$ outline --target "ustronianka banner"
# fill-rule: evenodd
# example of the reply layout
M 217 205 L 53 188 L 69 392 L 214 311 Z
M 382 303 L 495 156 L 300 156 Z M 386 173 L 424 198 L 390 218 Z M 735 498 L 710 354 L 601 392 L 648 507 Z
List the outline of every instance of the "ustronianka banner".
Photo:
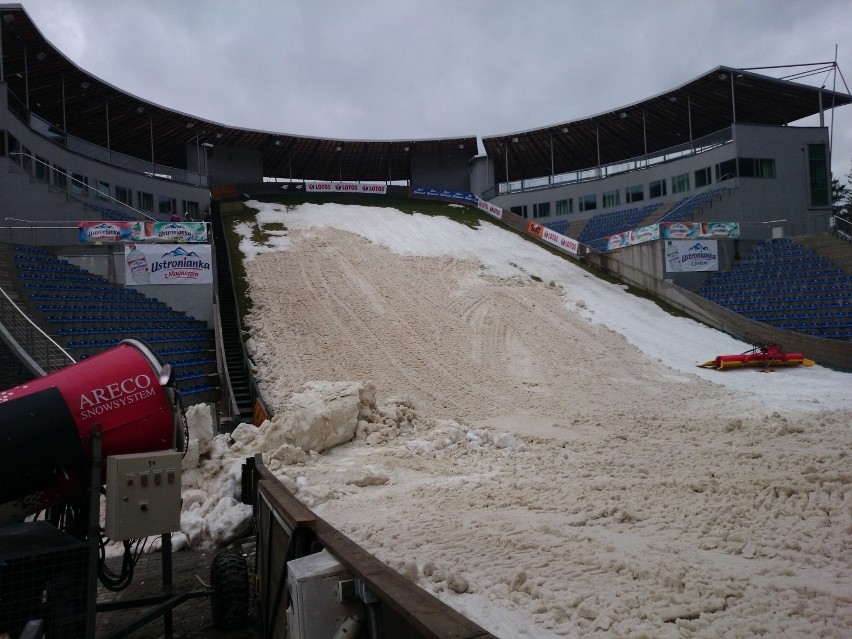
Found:
M 660 237 L 664 239 L 672 239 L 703 238 L 722 237 L 734 239 L 738 238 L 740 233 L 739 224 L 735 222 L 664 222 L 659 224 L 660 230 Z
M 144 222 L 135 222 L 113 221 L 108 222 L 102 221 L 85 221 L 78 224 L 79 236 L 79 241 L 85 243 L 116 243 L 130 241 L 141 241 L 145 235 Z
M 134 244 L 130 243 L 125 245 L 125 282 L 127 286 L 162 284 L 211 284 L 213 280 L 211 247 L 207 244 L 195 244 L 187 247 L 158 244 Z
M 153 224 L 148 235 L 146 237 L 147 241 L 157 242 L 198 243 L 207 241 L 207 224 L 204 222 L 159 222 Z
M 313 193 L 356 193 L 387 194 L 387 184 L 364 184 L 356 182 L 343 182 L 317 181 L 315 182 L 307 182 L 305 185 L 305 191 Z
M 207 243 L 207 222 L 142 222 L 110 221 L 108 222 L 79 222 L 79 241 L 86 243 L 159 242 Z
M 685 240 L 669 239 L 664 242 L 665 254 L 666 272 L 718 271 L 718 240 Z

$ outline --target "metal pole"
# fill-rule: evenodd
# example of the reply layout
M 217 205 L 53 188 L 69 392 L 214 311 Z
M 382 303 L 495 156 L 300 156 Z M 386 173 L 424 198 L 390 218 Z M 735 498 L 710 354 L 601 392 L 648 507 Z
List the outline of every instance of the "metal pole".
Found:
M 172 596 L 172 554 L 171 533 L 165 533 L 161 535 L 162 573 L 163 591 L 167 596 Z M 172 610 L 170 607 L 164 614 L 164 635 L 166 639 L 172 639 L 173 625 L 173 619 Z
M 736 125 L 736 113 L 735 98 L 734 75 L 733 71 L 730 76 L 732 107 L 732 123 Z
M 688 116 L 689 134 L 690 148 L 694 153 L 693 138 L 693 134 L 691 114 L 691 98 L 689 94 L 687 96 Z
M 106 129 L 106 143 L 107 147 L 108 157 L 111 163 L 111 151 L 110 132 L 109 109 L 109 98 L 105 96 Z
M 94 639 L 96 627 L 97 583 L 97 571 L 99 558 L 100 526 L 100 500 L 102 453 L 102 433 L 100 424 L 95 424 L 90 432 L 92 456 L 92 462 L 89 499 L 89 517 L 87 535 L 87 539 L 89 547 L 88 566 L 86 635 L 88 639 Z

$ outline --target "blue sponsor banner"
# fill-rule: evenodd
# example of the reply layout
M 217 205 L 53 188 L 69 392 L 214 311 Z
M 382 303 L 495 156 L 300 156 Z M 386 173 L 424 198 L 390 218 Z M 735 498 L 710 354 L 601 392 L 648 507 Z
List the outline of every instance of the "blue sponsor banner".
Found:
M 416 186 L 412 188 L 412 196 L 418 197 L 451 201 L 461 202 L 476 206 L 478 199 L 474 194 L 466 191 L 453 190 L 433 187 Z

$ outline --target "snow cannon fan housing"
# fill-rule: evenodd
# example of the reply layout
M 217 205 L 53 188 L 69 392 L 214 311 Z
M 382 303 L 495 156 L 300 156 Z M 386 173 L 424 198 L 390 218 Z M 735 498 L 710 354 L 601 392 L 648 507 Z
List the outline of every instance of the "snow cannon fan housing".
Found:
M 88 484 L 88 472 L 92 459 L 92 435 L 96 426 L 101 429 L 101 457 L 183 448 L 183 421 L 177 407 L 170 366 L 161 364 L 147 346 L 138 340 L 127 339 L 115 347 L 43 377 L 0 393 L 0 526 L 16 521 L 81 492 Z

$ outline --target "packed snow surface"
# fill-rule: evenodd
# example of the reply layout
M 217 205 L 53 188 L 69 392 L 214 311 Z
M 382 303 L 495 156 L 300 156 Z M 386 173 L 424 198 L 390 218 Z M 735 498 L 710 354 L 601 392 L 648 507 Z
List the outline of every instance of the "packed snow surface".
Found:
M 852 462 L 852 376 L 822 367 L 714 371 L 695 367 L 719 354 L 746 352 L 751 346 L 691 320 L 669 315 L 656 306 L 487 221 L 474 230 L 450 220 L 383 208 L 331 205 L 285 206 L 251 201 L 258 221 L 238 226 L 254 308 L 247 322 L 258 382 L 275 415 L 270 421 L 214 437 L 209 407 L 197 406 L 188 412 L 192 440 L 184 464 L 184 510 L 179 544 L 222 544 L 245 531 L 251 511 L 235 498 L 243 459 L 260 451 L 266 464 L 305 504 L 395 569 L 500 637 L 852 637 Z

